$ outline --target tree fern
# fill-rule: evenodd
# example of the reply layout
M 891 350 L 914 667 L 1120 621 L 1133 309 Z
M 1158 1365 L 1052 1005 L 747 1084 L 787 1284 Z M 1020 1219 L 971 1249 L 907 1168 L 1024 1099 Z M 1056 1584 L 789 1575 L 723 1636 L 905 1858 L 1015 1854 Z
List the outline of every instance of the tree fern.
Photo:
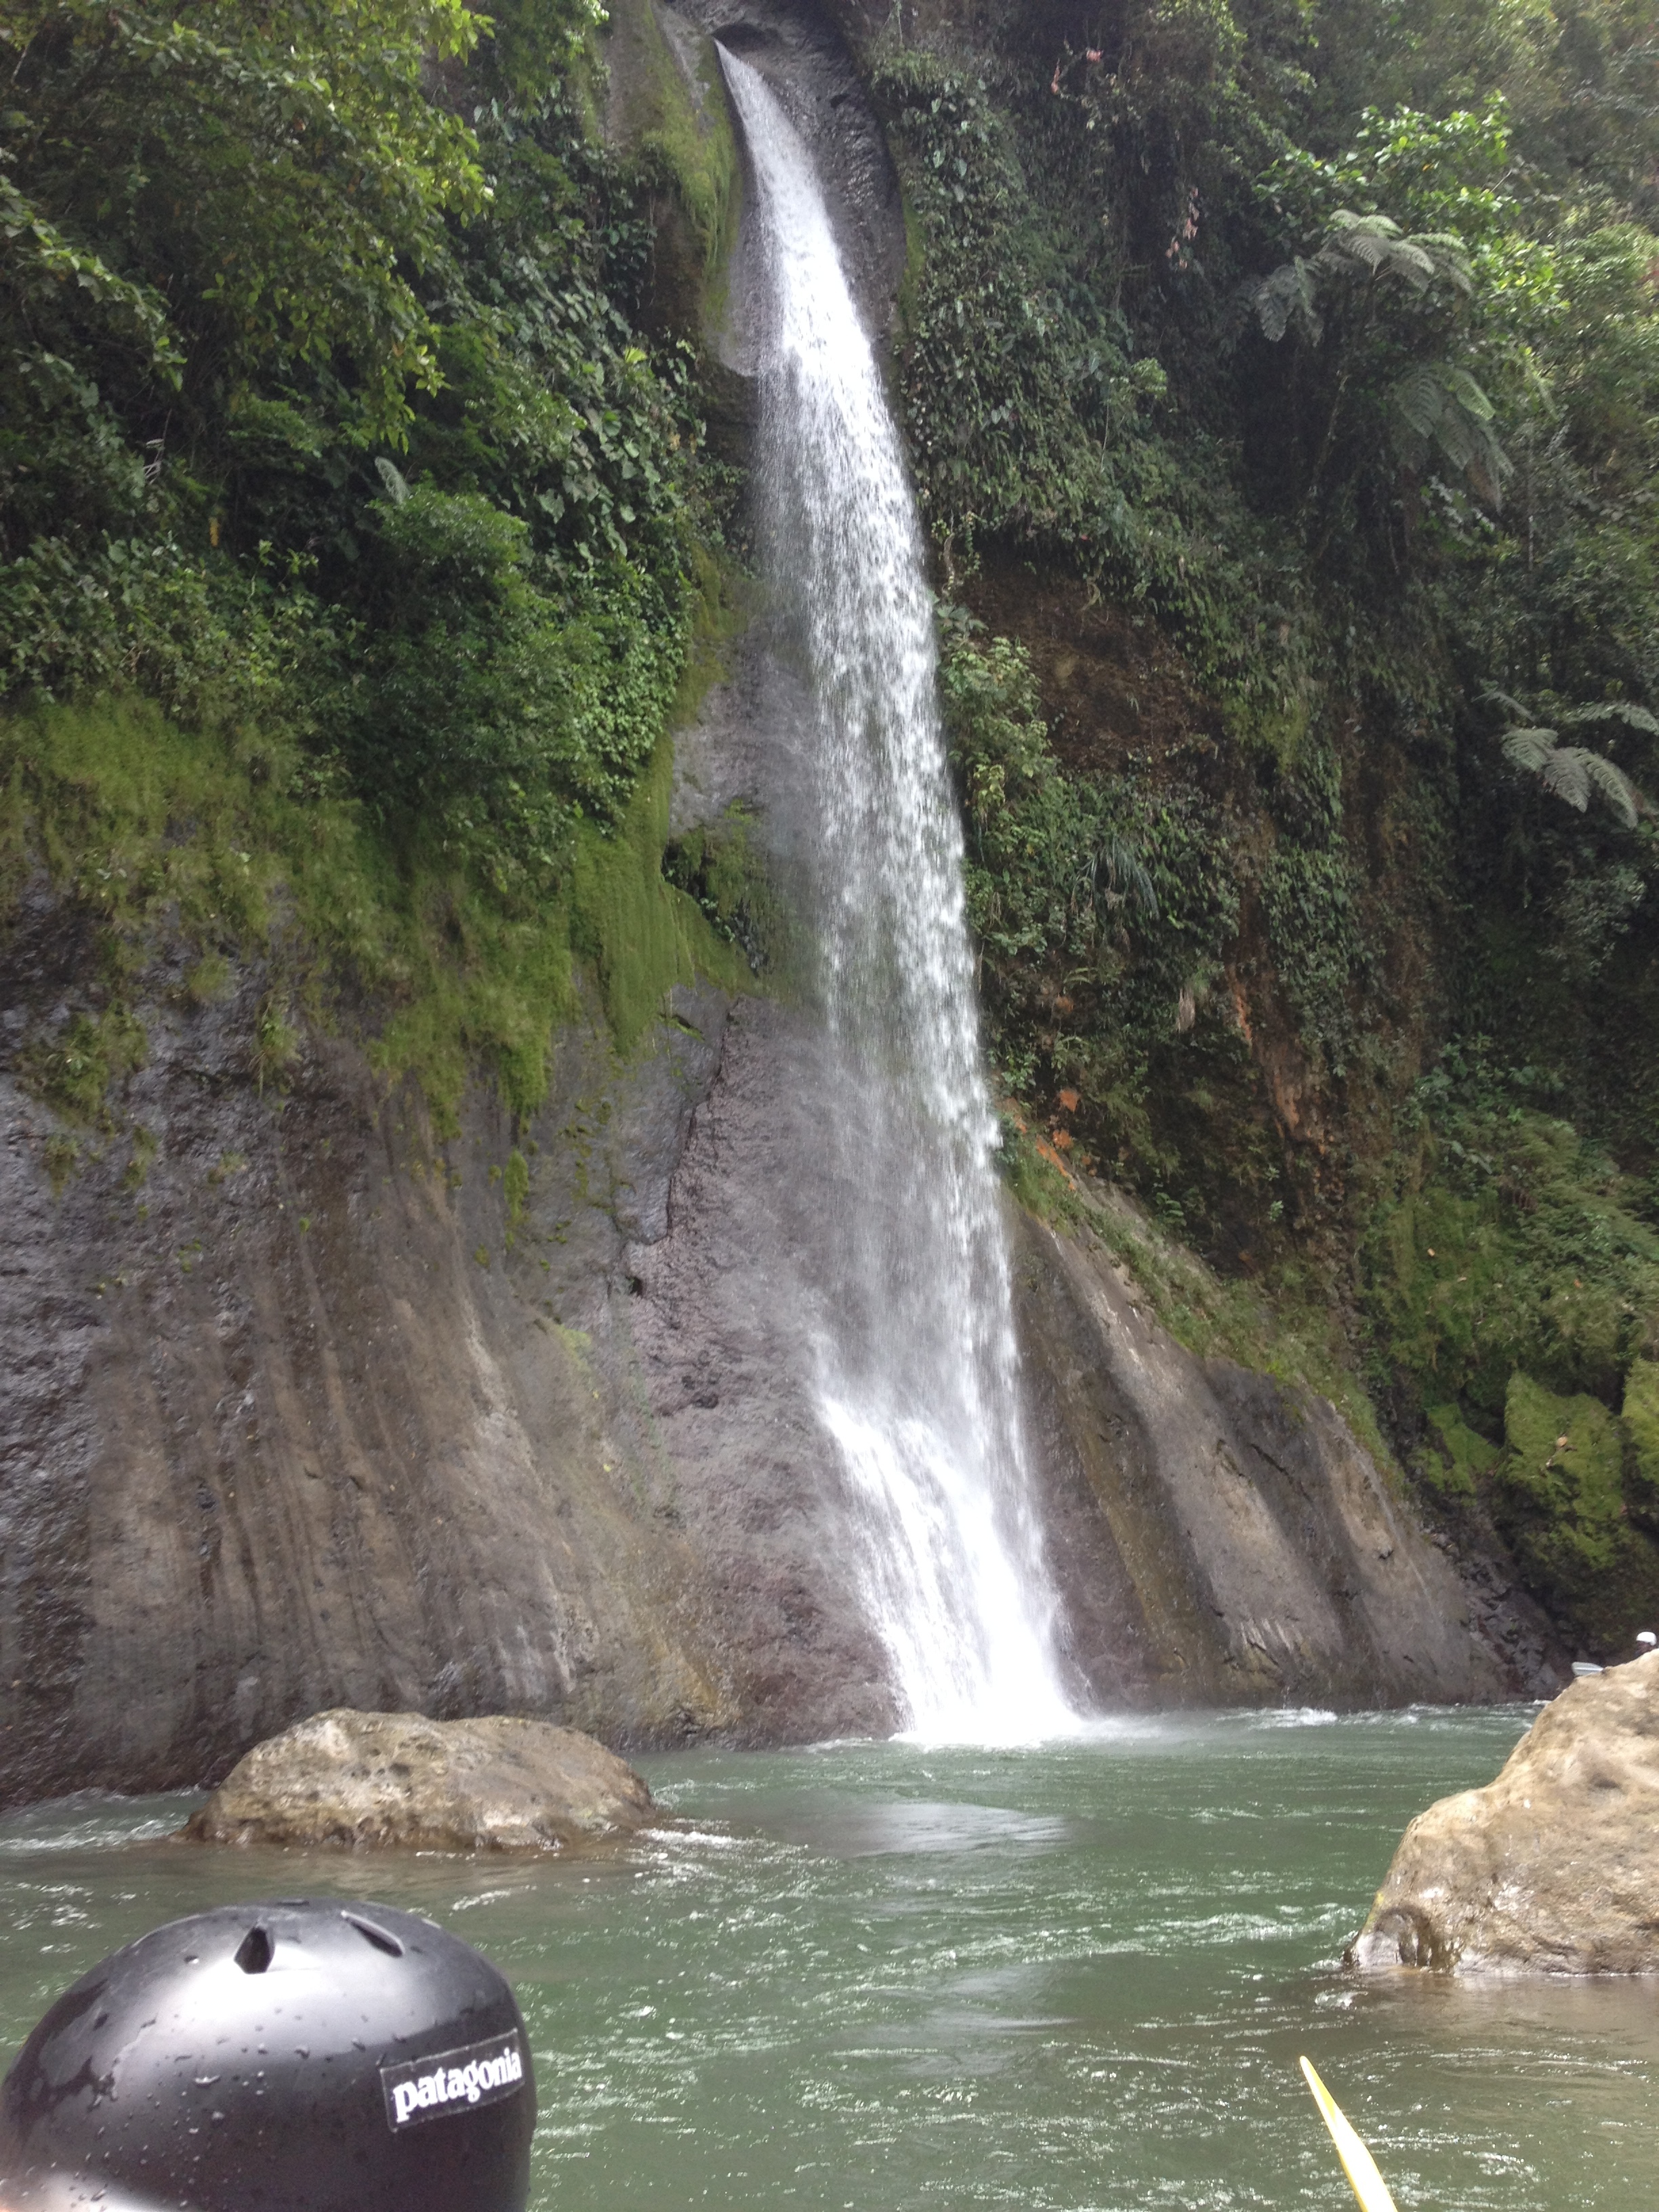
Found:
M 1321 284 L 1345 281 L 1373 283 L 1389 278 L 1421 295 L 1437 278 L 1466 295 L 1473 289 L 1473 271 L 1459 240 L 1449 234 L 1430 233 L 1406 235 L 1389 217 L 1338 210 L 1321 248 L 1310 258 L 1295 257 L 1253 287 L 1248 295 L 1265 336 L 1277 343 L 1292 320 L 1299 320 L 1316 343 L 1323 326 L 1317 303 Z
M 1317 252 L 1285 263 L 1247 290 L 1248 304 L 1266 338 L 1277 344 L 1293 325 L 1313 346 L 1322 343 L 1327 321 L 1322 295 L 1335 286 L 1362 287 L 1368 298 L 1386 281 L 1420 297 L 1437 282 L 1466 295 L 1474 289 L 1471 266 L 1460 240 L 1448 233 L 1406 234 L 1388 216 L 1338 210 Z M 1437 453 L 1494 508 L 1501 505 L 1503 483 L 1512 469 L 1495 434 L 1492 402 L 1468 371 L 1444 360 L 1418 362 L 1393 385 L 1384 401 L 1396 452 L 1406 466 L 1419 473 Z M 1338 382 L 1339 405 L 1347 369 Z
M 1537 776 L 1544 787 L 1581 812 L 1586 811 L 1592 792 L 1602 797 L 1627 828 L 1637 825 L 1640 797 L 1633 785 L 1607 757 L 1583 747 L 1559 744 L 1555 729 L 1524 726 L 1509 730 L 1503 741 L 1504 754 L 1512 766 Z
M 1336 276 L 1361 275 L 1370 280 L 1388 276 L 1405 283 L 1413 290 L 1422 293 L 1437 276 L 1466 295 L 1473 289 L 1473 273 L 1461 240 L 1450 234 L 1431 233 L 1406 235 L 1390 218 L 1379 215 L 1359 215 L 1347 210 L 1335 211 L 1327 240 L 1312 261 L 1314 268 Z
M 1419 363 L 1391 386 L 1388 404 L 1395 446 L 1407 467 L 1420 472 L 1437 451 L 1458 471 L 1467 476 L 1478 495 L 1495 509 L 1501 507 L 1503 483 L 1513 470 L 1492 429 L 1493 405 L 1474 378 L 1462 369 L 1442 364 Z
M 1255 287 L 1250 296 L 1252 306 L 1263 334 L 1276 344 L 1293 321 L 1298 324 L 1312 343 L 1317 344 L 1323 333 L 1323 319 L 1317 306 L 1317 276 L 1312 264 L 1300 256 L 1282 265 Z

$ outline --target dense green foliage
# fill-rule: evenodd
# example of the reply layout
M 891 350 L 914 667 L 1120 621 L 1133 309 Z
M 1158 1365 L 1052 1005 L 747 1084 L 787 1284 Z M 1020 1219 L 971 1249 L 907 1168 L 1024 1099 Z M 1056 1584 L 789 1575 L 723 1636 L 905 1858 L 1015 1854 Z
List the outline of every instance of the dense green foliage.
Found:
M 164 943 L 212 997 L 240 958 L 267 972 L 247 1050 L 261 1086 L 284 1079 L 302 1030 L 343 1002 L 373 1007 L 374 1056 L 388 1077 L 417 1074 L 443 1127 L 480 1060 L 519 1113 L 544 1095 L 550 1030 L 574 1010 L 572 956 L 586 963 L 619 1045 L 632 1043 L 674 981 L 733 957 L 661 875 L 669 762 L 662 740 L 695 631 L 720 632 L 718 562 L 694 525 L 699 431 L 684 349 L 645 346 L 633 327 L 654 240 L 640 172 L 660 185 L 667 157 L 655 147 L 629 166 L 602 147 L 591 117 L 599 13 L 587 0 L 510 0 L 483 19 L 454 0 L 111 6 L 71 0 L 0 9 L 8 100 L 0 155 L 0 371 L 8 395 L 0 444 L 0 830 L 9 884 L 43 861 L 94 924 L 84 1005 L 26 1042 L 21 1073 L 75 1123 L 108 1125 L 107 1087 L 143 1057 L 134 994 Z
M 1176 1051 L 1196 1014 L 1196 990 L 1209 991 L 1240 921 L 1225 820 L 1202 793 L 1183 785 L 1159 787 L 1132 772 L 1111 777 L 1063 773 L 1046 735 L 1028 657 L 1010 640 L 981 641 L 960 616 L 948 629 L 942 672 L 945 710 L 966 813 L 968 909 L 993 1051 L 1004 1081 L 1018 1097 L 1031 1097 L 1047 1069 L 1061 1073 L 1054 1143 L 1070 1151 L 1076 1121 L 1095 1147 L 1112 1146 L 1102 1165 L 1140 1181 L 1176 1225 L 1184 1218 L 1173 1180 L 1183 1171 L 1204 1180 L 1202 1162 L 1184 1158 L 1176 1131 L 1154 1126 L 1150 1099 L 1179 1076 Z M 1273 1164 L 1256 1158 L 1249 1170 L 1271 1183 Z
M 696 428 L 678 358 L 647 359 L 624 313 L 650 241 L 627 184 L 580 124 L 587 0 L 521 0 L 495 11 L 488 34 L 458 0 L 356 0 L 349 8 L 70 3 L 7 9 L 0 43 L 10 90 L 3 171 L 7 250 L 0 331 L 9 405 L 0 460 L 0 677 L 40 695 L 133 684 L 191 721 L 252 726 L 304 741 L 394 834 L 465 854 L 507 891 L 555 880 L 575 823 L 617 821 L 653 747 L 684 655 L 687 471 Z
M 1338 1311 L 1400 1445 L 1449 1510 L 1483 1504 L 1511 1534 L 1533 1583 L 1591 1639 L 1616 1640 L 1659 1595 L 1623 1398 L 1659 1329 L 1656 843 L 1646 793 L 1659 791 L 1659 52 L 1650 15 L 1618 0 L 1540 5 L 1256 0 L 987 0 L 888 27 L 872 73 L 906 190 L 912 244 L 898 364 L 927 516 L 956 612 L 945 624 L 945 699 L 969 826 L 970 897 L 994 1055 L 1018 1108 L 1061 1155 L 1125 1178 L 1218 1261 Z M 1526 1413 L 1549 1399 L 1601 1409 L 1560 1419 L 1584 1457 L 1534 1469 Z
M 1537 1069 L 1495 1066 L 1486 1046 L 1450 1048 L 1412 1103 L 1418 1141 L 1401 1143 L 1365 1254 L 1376 1329 L 1372 1380 L 1419 1441 L 1413 1462 L 1431 1493 L 1456 1511 L 1485 1495 L 1543 1595 L 1597 1646 L 1615 1647 L 1629 1615 L 1659 1601 L 1659 1498 L 1644 1470 L 1645 1384 L 1659 1333 L 1659 1237 L 1650 1183 L 1620 1170 L 1607 1151 L 1547 1110 L 1553 1083 Z

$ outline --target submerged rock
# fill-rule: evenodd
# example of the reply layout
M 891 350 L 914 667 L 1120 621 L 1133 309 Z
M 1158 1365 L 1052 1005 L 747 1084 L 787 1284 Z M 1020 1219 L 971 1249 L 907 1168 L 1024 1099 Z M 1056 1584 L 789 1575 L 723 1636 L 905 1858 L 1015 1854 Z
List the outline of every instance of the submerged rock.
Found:
M 1413 1966 L 1447 1971 L 1534 1972 L 1565 1974 L 1659 1972 L 1659 1654 L 1578 1680 L 1546 1708 L 1492 1784 L 1436 1802 L 1409 1825 L 1348 1962 L 1362 1968 Z
M 385 1714 L 337 1709 L 314 1716 L 248 1752 L 185 1826 L 185 1836 L 196 1842 L 394 1847 L 447 1850 L 553 1850 L 636 1830 L 653 1818 L 655 1808 L 647 1785 L 631 1768 L 589 1735 L 541 1722 L 500 1716 L 440 1723 L 410 1712 Z

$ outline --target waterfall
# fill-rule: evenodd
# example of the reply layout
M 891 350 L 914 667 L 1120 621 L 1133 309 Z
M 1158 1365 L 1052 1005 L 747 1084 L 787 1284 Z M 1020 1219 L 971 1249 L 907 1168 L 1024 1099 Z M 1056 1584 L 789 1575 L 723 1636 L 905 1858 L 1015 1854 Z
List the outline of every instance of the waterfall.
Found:
M 1076 1727 L 1055 1662 L 1057 1601 L 1030 1497 L 1006 1248 L 993 1160 L 996 1125 L 982 1074 L 964 914 L 961 833 L 949 785 L 921 535 L 896 432 L 808 152 L 761 75 L 722 48 L 721 63 L 747 141 L 756 189 L 754 307 L 761 402 L 757 483 L 763 567 L 803 700 L 794 768 L 800 813 L 811 824 L 793 872 L 815 947 L 810 986 L 823 1038 L 815 1127 L 836 1201 L 798 1263 L 812 1281 L 817 1407 L 856 1499 L 860 1584 L 915 1733 L 934 1740 L 1023 1741 Z

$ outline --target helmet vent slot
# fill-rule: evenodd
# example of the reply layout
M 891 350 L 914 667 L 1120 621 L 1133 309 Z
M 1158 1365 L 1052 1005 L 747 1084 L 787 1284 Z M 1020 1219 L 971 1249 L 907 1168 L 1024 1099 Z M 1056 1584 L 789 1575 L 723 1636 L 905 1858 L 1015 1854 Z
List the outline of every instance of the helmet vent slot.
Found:
M 389 1956 L 401 1958 L 404 1954 L 404 1946 L 393 1935 L 368 1921 L 350 1913 L 343 1913 L 343 1917 L 372 1945 Z
M 249 1929 L 234 1954 L 235 1962 L 246 1974 L 263 1974 L 270 1967 L 274 1953 L 274 1943 L 269 1932 L 262 1926 L 257 1925 Z

